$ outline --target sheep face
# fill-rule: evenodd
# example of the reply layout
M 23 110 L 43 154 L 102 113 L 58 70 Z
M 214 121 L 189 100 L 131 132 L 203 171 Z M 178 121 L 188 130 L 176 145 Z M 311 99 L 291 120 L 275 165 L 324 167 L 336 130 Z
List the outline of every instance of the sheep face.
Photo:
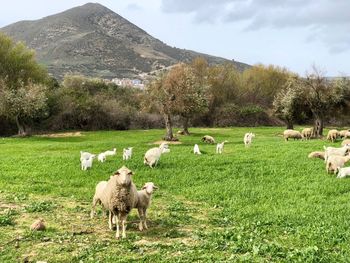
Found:
M 147 182 L 142 188 L 144 191 L 145 189 L 148 194 L 152 194 L 153 192 L 154 191 L 158 189 L 158 187 L 153 184 L 155 183 L 151 182 Z
M 131 179 L 132 174 L 133 176 L 133 172 L 126 167 L 124 166 L 118 170 L 114 175 L 116 178 L 117 185 L 118 184 L 123 186 L 127 186 L 131 184 L 132 180 Z

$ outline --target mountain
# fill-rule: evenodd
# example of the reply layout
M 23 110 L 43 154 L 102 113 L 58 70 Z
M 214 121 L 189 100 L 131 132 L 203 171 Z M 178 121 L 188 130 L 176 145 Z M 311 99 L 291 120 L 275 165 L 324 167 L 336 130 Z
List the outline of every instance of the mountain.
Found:
M 192 51 L 171 47 L 153 37 L 143 30 L 109 9 L 97 3 L 88 3 L 48 17 L 33 21 L 21 21 L 2 28 L 0 30 L 12 37 L 17 41 L 23 41 L 31 48 L 37 51 L 37 60 L 46 66 L 51 74 L 58 78 L 62 78 L 67 73 L 78 73 L 88 76 L 107 78 L 122 77 L 131 77 L 173 65 L 179 62 L 187 62 L 198 56 L 204 56 L 210 64 L 222 63 L 229 60 Z M 249 65 L 231 60 L 241 71 L 249 66 Z

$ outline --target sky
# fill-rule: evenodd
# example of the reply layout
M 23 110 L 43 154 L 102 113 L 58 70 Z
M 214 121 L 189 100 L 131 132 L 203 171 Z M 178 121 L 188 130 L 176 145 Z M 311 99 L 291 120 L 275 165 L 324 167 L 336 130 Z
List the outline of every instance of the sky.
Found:
M 280 66 L 303 75 L 311 70 L 314 64 L 328 76 L 350 75 L 350 0 L 113 0 L 95 0 L 132 22 L 150 34 L 171 46 L 188 49 L 247 63 L 252 65 L 260 63 L 267 65 L 271 64 Z M 0 14 L 0 27 L 22 20 L 35 20 L 89 2 L 82 0 L 33 0 L 29 1 L 21 0 L 0 0 L 1 5 Z

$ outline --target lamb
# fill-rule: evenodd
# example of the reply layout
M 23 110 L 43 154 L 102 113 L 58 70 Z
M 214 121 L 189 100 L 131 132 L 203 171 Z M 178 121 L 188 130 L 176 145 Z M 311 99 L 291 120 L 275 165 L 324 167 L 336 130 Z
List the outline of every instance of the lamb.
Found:
M 139 230 L 143 231 L 144 227 L 145 229 L 149 229 L 148 228 L 146 221 L 147 210 L 151 203 L 151 200 L 153 191 L 158 189 L 159 188 L 153 184 L 155 183 L 151 182 L 147 182 L 142 188 L 142 190 L 138 191 L 137 194 L 138 200 L 136 208 L 138 209 L 139 219 L 140 217 Z
M 224 144 L 228 142 L 227 140 L 223 141 L 222 143 L 218 143 L 216 147 L 216 153 L 218 154 L 222 154 L 224 148 Z
M 195 144 L 193 149 L 194 153 L 194 154 L 198 154 L 198 155 L 202 154 L 200 151 L 198 144 Z
M 340 138 L 346 138 L 350 137 L 350 130 L 341 130 L 339 133 Z
M 333 171 L 335 175 L 336 174 L 338 170 L 344 166 L 344 164 L 350 160 L 350 156 L 345 156 L 333 155 L 328 157 L 326 165 L 326 170 L 328 174 L 331 171 Z
M 85 171 L 86 170 L 89 168 L 92 168 L 93 159 L 97 156 L 93 155 L 92 155 L 87 159 L 82 159 L 81 162 L 81 169 Z
M 339 131 L 335 129 L 333 129 L 329 131 L 327 135 L 327 140 L 333 141 L 332 142 L 332 143 L 336 140 L 339 135 Z
M 350 175 L 350 167 L 346 167 L 342 168 L 338 167 L 338 173 L 337 178 L 339 179 L 344 178 Z
M 201 141 L 204 142 L 212 144 L 216 143 L 215 142 L 215 140 L 212 136 L 206 135 L 202 137 Z
M 157 164 L 160 158 L 162 153 L 165 153 L 170 152 L 170 149 L 169 149 L 167 144 L 166 143 L 162 143 L 159 147 L 155 147 L 148 150 L 145 154 L 144 159 L 144 163 L 145 165 L 149 165 L 152 168 L 154 168 Z
M 341 146 L 343 146 L 347 144 L 350 144 L 350 140 L 348 139 L 344 140 L 343 140 L 341 144 Z
M 304 128 L 301 133 L 303 140 L 310 140 L 312 136 L 313 130 L 313 128 Z
M 252 140 L 255 136 L 255 134 L 253 133 L 246 133 L 244 137 L 244 141 L 243 139 L 245 146 L 246 147 L 247 147 L 251 145 L 252 141 Z
M 348 151 L 350 148 L 350 144 L 345 144 L 345 145 L 339 148 L 331 147 L 325 147 L 324 145 L 325 153 L 325 157 L 324 155 L 325 161 L 326 163 L 328 158 L 329 157 L 333 155 L 345 156 Z
M 103 205 L 102 204 L 101 200 L 103 198 L 103 194 L 108 182 L 106 181 L 100 181 L 96 186 L 94 197 L 93 196 L 92 209 L 90 215 L 91 219 L 93 218 L 95 214 L 95 210 L 96 204 L 101 204 L 102 206 L 103 212 L 103 214 L 105 214 L 105 210 Z
M 283 136 L 286 142 L 289 138 L 293 138 L 294 140 L 297 139 L 302 139 L 302 136 L 300 132 L 298 131 L 293 130 L 289 129 L 288 129 L 283 132 Z
M 80 151 L 80 161 L 84 160 L 85 159 L 86 160 L 90 158 L 90 157 L 94 155 L 95 154 L 92 154 L 88 152 L 86 152 Z
M 104 162 L 106 161 L 106 157 L 105 153 L 100 153 L 98 156 L 98 161 L 103 163 Z
M 316 152 L 311 152 L 308 156 L 308 158 L 319 158 L 324 160 L 325 158 L 325 152 L 319 151 L 314 151 Z
M 132 155 L 132 151 L 133 147 L 128 147 L 130 148 L 124 148 L 123 151 L 123 160 L 126 160 L 131 159 Z
M 115 147 L 112 151 L 110 150 L 104 152 L 105 156 L 112 156 L 116 154 L 116 149 Z
M 105 209 L 109 210 L 109 218 L 108 220 L 109 228 L 112 229 L 113 219 L 116 219 L 116 238 L 120 239 L 119 222 L 121 222 L 122 228 L 122 238 L 126 238 L 126 219 L 132 208 L 137 206 L 138 200 L 136 187 L 132 181 L 133 172 L 127 168 L 128 167 L 123 166 L 110 178 L 101 194 L 98 195 L 99 198 L 93 199 L 92 210 L 93 215 L 97 202 L 101 202 Z M 103 183 L 101 187 L 102 189 Z

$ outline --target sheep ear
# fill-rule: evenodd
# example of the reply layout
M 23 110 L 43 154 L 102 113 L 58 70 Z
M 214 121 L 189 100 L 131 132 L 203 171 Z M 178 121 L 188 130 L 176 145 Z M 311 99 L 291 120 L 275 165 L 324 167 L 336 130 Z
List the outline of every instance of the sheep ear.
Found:
M 116 175 L 120 175 L 120 173 L 121 172 L 117 171 L 113 174 Z
M 142 188 L 142 190 L 146 189 L 147 187 L 144 185 Z
M 154 185 L 153 188 L 157 190 L 160 188 Z

